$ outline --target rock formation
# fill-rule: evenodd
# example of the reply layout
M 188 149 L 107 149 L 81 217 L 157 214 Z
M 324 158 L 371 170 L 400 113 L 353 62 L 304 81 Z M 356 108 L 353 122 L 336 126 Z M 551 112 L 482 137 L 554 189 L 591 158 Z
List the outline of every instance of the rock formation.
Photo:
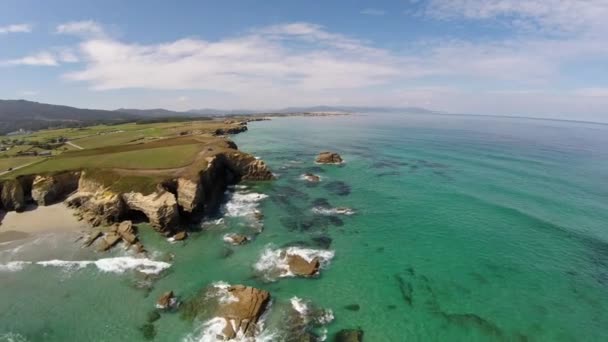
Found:
M 171 309 L 177 306 L 177 299 L 174 294 L 173 291 L 169 291 L 162 294 L 157 301 L 156 306 L 156 308 L 162 310 L 166 310 Z
M 21 211 L 25 210 L 25 196 L 23 187 L 20 181 L 16 179 L 11 180 L 3 181 L 0 196 L 3 208 L 8 211 Z
M 295 254 L 288 254 L 286 259 L 289 267 L 290 272 L 297 276 L 308 277 L 313 276 L 317 274 L 321 265 L 318 257 L 313 258 L 310 262 L 306 260 L 300 256 Z
M 263 313 L 270 299 L 270 294 L 266 291 L 241 285 L 235 285 L 227 289 L 229 295 L 236 299 L 229 301 L 220 304 L 217 311 L 217 317 L 223 317 L 228 323 L 225 327 L 223 332 L 226 339 L 232 339 L 236 337 L 238 333 L 243 333 L 244 336 L 252 337 L 256 329 L 255 326 Z
M 55 175 L 37 176 L 33 179 L 31 194 L 33 200 L 39 205 L 48 205 L 63 200 L 66 196 L 75 191 L 78 187 L 80 172 L 63 172 Z
M 316 162 L 322 164 L 339 164 L 343 163 L 343 160 L 339 154 L 334 152 L 329 152 L 325 151 L 320 153 L 319 154 L 316 159 Z
M 148 219 L 150 224 L 156 229 L 160 231 L 165 231 L 174 229 L 179 221 L 179 215 L 177 203 L 175 196 L 171 193 L 164 190 L 159 190 L 149 195 L 145 195 L 135 192 L 125 193 L 121 196 L 126 206 L 130 210 L 135 210 L 143 213 Z

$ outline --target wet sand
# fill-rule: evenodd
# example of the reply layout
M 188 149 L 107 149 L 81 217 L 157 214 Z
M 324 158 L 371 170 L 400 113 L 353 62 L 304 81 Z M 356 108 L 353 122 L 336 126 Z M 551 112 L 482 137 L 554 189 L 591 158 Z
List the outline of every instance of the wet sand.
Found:
M 42 206 L 30 208 L 26 211 L 21 213 L 11 212 L 6 213 L 0 226 L 0 242 L 22 239 L 35 234 L 51 232 L 70 232 L 86 230 L 88 226 L 85 222 L 80 221 L 73 215 L 74 211 L 61 203 L 49 206 Z

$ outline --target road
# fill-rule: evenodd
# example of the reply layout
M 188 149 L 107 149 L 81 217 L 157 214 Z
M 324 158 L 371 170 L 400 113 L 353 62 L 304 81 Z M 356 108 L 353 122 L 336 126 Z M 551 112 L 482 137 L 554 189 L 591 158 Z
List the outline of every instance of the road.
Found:
M 84 148 L 73 143 L 69 141 L 67 141 L 66 144 L 67 144 L 78 149 L 83 150 L 84 150 Z
M 41 162 L 43 160 L 39 160 L 26 164 L 14 167 L 9 171 L 4 171 L 0 172 L 0 176 L 2 176 L 11 172 L 15 171 L 19 169 L 24 168 L 37 163 Z M 45 160 L 47 159 L 42 159 Z

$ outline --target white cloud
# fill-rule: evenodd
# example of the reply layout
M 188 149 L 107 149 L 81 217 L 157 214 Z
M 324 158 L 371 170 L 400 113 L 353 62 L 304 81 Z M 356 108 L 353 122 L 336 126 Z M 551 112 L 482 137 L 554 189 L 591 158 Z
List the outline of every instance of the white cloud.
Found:
M 28 96 L 34 96 L 39 94 L 39 92 L 34 90 L 24 90 L 18 93 L 22 96 L 30 97 Z
M 234 93 L 253 91 L 275 92 L 281 90 L 356 88 L 382 83 L 402 73 L 398 67 L 389 61 L 390 57 L 385 51 L 372 48 L 361 42 L 341 35 L 329 33 L 319 26 L 305 23 L 297 23 L 267 27 L 253 31 L 243 36 L 213 42 L 195 39 L 182 39 L 172 42 L 150 45 L 126 43 L 110 39 L 94 39 L 84 41 L 79 48 L 87 68 L 66 75 L 69 79 L 90 82 L 93 88 L 100 90 L 130 88 L 163 89 L 202 89 Z
M 39 52 L 19 58 L 0 61 L 0 66 L 57 66 L 63 63 L 74 63 L 79 61 L 78 57 L 72 49 L 68 48 L 55 48 L 50 51 L 43 51 Z
M 56 29 L 56 33 L 61 34 L 66 34 L 79 36 L 86 37 L 101 37 L 105 36 L 105 32 L 102 26 L 96 22 L 91 20 L 84 21 L 74 21 L 65 23 L 58 25 Z
M 17 33 L 28 33 L 32 31 L 32 26 L 28 24 L 14 24 L 12 25 L 4 26 L 0 27 L 0 34 Z
M 426 12 L 430 16 L 442 19 L 464 18 L 469 19 L 500 19 L 510 23 L 517 27 L 528 29 L 536 29 L 546 32 L 561 33 L 579 33 L 584 32 L 605 33 L 608 28 L 608 1 L 603 0 L 478 0 L 430 0 Z
M 59 64 L 58 61 L 54 55 L 48 52 L 41 52 L 34 54 L 22 57 L 22 58 L 8 60 L 0 63 L 0 64 L 5 65 L 15 65 L 38 66 L 56 66 Z
M 359 12 L 364 15 L 377 16 L 382 16 L 386 14 L 386 11 L 379 9 L 371 8 L 367 8 Z

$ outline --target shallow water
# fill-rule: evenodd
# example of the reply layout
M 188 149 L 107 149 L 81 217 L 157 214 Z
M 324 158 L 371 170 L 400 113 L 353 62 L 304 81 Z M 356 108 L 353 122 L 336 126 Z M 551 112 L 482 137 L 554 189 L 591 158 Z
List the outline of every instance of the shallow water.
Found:
M 608 147 L 608 126 L 572 122 L 456 116 L 368 115 L 364 116 L 278 119 L 251 123 L 249 132 L 234 137 L 240 148 L 264 159 L 280 177 L 276 182 L 251 184 L 227 207 L 225 221 L 207 225 L 205 232 L 193 234 L 185 243 L 170 244 L 148 229 L 141 229 L 142 238 L 154 260 L 172 265 L 158 276 L 144 277 L 132 271 L 105 272 L 96 267 L 66 268 L 26 265 L 19 270 L 0 270 L 0 341 L 16 340 L 31 341 L 144 341 L 141 328 L 161 292 L 172 290 L 185 299 L 215 281 L 252 285 L 270 291 L 278 307 L 295 297 L 311 300 L 316 306 L 333 309 L 334 321 L 327 326 L 329 337 L 342 328 L 362 327 L 367 341 L 423 340 L 428 341 L 599 341 L 608 339 Z M 254 266 L 265 251 L 295 245 L 313 249 L 329 248 L 335 254 L 317 279 L 280 278 L 270 283 Z M 102 256 L 81 248 L 61 233 L 23 246 L 0 244 L 0 263 L 57 259 L 82 261 L 129 256 L 119 250 Z M 181 341 L 196 332 L 200 324 L 182 320 L 178 314 L 168 313 L 154 324 L 157 341 Z M 261 194 L 258 209 L 264 213 L 263 232 L 246 246 L 228 246 L 223 240 L 224 234 L 236 232 L 253 234 L 260 228 L 251 216 L 256 209 L 247 192 Z M 341 153 L 347 163 L 341 166 L 314 165 L 316 152 L 329 149 Z M 356 212 L 352 215 L 327 215 L 314 209 L 328 204 L 332 207 L 350 207 Z M 318 173 L 323 179 L 316 186 L 300 179 L 304 172 Z M 270 315 L 267 330 L 276 327 Z

